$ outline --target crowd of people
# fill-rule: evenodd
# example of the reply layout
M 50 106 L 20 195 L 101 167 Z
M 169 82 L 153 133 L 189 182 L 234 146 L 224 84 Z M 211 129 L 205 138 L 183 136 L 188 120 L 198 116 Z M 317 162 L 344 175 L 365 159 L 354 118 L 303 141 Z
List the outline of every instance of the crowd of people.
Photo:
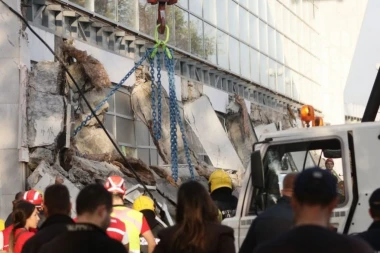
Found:
M 0 249 L 6 252 L 21 253 L 111 252 L 154 253 L 235 253 L 235 241 L 233 229 L 221 224 L 221 220 L 235 215 L 238 199 L 232 195 L 232 181 L 228 174 L 222 170 L 217 170 L 209 177 L 209 191 L 201 184 L 195 181 L 186 182 L 179 187 L 175 225 L 165 228 L 156 218 L 156 204 L 149 196 L 142 195 L 135 199 L 133 205 L 128 206 L 123 202 L 126 189 L 124 179 L 118 176 L 109 176 L 104 184 L 91 184 L 82 189 L 76 199 L 76 218 L 70 218 L 71 207 L 70 195 L 66 186 L 58 183 L 47 187 L 43 195 L 37 191 L 33 190 L 17 194 L 13 203 L 13 209 L 5 223 L 5 228 L 0 234 Z M 380 250 L 380 189 L 376 190 L 369 199 L 370 214 L 374 220 L 368 231 L 352 236 L 337 234 L 330 225 L 331 213 L 338 203 L 337 178 L 328 171 L 318 168 L 312 168 L 299 173 L 291 173 L 284 178 L 282 196 L 275 205 L 267 209 L 254 220 L 240 249 L 239 253 L 304 252 L 372 252 Z

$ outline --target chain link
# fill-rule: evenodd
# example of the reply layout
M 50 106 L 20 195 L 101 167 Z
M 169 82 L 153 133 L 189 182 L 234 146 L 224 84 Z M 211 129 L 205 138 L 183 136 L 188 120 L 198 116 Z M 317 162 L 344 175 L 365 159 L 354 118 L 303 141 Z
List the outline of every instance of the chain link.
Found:
M 157 83 L 158 101 L 158 126 L 159 126 L 157 134 L 157 140 L 161 139 L 162 135 L 162 92 L 161 73 L 161 53 L 158 53 L 157 60 Z
M 136 70 L 139 66 L 141 66 L 144 61 L 148 58 L 149 54 L 149 53 L 147 50 L 146 53 L 144 55 L 135 65 L 126 75 L 119 83 L 119 84 L 114 87 L 109 93 L 98 105 L 94 110 L 94 113 L 97 113 L 103 106 L 108 100 L 111 96 L 115 94 L 116 91 L 120 88 L 121 88 L 124 83 Z M 86 117 L 86 118 L 74 131 L 73 136 L 75 137 L 79 132 L 94 116 L 95 115 L 91 114 Z

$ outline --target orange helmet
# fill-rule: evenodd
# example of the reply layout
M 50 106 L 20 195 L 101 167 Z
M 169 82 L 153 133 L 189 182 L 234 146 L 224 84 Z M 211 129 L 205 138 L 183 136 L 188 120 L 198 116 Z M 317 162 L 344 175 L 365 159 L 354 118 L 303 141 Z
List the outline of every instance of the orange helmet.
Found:
M 124 183 L 125 182 L 123 178 L 119 176 L 112 176 L 108 177 L 104 186 L 109 192 L 114 193 L 125 194 L 126 190 L 126 187 Z
M 24 193 L 23 197 L 23 201 L 24 200 L 33 204 L 37 207 L 41 207 L 43 202 L 43 197 L 41 193 L 37 191 L 32 189 Z

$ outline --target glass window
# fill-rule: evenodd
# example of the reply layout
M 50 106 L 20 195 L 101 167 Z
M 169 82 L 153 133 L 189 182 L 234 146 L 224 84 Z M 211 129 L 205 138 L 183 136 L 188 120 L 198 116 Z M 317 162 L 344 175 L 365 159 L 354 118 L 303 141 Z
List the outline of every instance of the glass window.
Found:
M 260 57 L 260 77 L 261 85 L 267 87 L 268 87 L 268 57 L 265 57 L 267 56 L 261 54 Z
M 230 70 L 238 74 L 240 74 L 240 69 L 239 62 L 240 64 L 239 55 L 239 44 L 238 40 L 234 39 L 235 38 L 230 37 L 229 42 L 229 53 L 230 66 Z
M 303 60 L 304 55 L 303 51 L 305 51 L 300 47 L 298 47 L 298 71 L 303 74 L 304 74 L 304 58 Z
M 142 121 L 136 120 L 135 122 L 136 140 L 136 144 L 139 146 L 150 146 L 150 142 L 149 139 L 150 135 L 149 131 L 147 127 Z
M 216 31 L 217 31 L 215 27 L 211 26 L 206 23 L 204 23 L 204 32 L 205 38 L 204 36 L 205 52 L 205 58 L 213 63 L 217 64 L 216 63 Z
M 259 17 L 265 21 L 267 21 L 267 0 L 259 0 Z
M 283 40 L 283 47 L 284 57 L 284 61 L 285 65 L 289 66 L 290 50 L 290 42 L 287 38 L 283 36 L 282 38 Z
M 292 79 L 291 70 L 289 68 L 285 68 L 285 94 L 290 97 L 294 97 L 292 95 Z
M 285 83 L 284 85 L 285 70 L 284 66 L 280 64 L 277 64 L 277 92 L 282 93 L 280 94 L 285 94 Z
M 229 52 L 228 50 L 229 46 L 228 39 L 229 41 L 229 36 L 223 32 L 218 30 L 217 33 L 217 57 L 218 65 L 226 69 L 229 69 Z
M 290 39 L 291 37 L 293 41 L 296 41 L 298 37 L 298 26 L 297 28 L 298 23 L 298 19 L 295 15 L 291 14 L 290 13 L 291 17 L 290 32 Z
M 203 5 L 204 10 L 203 15 L 204 13 L 204 19 L 210 22 L 215 25 L 216 25 L 216 12 L 215 14 L 216 8 L 216 0 L 205 0 L 204 3 L 204 7 Z
M 248 8 L 249 7 L 248 2 L 253 0 L 239 0 L 238 3 L 239 1 L 241 5 Z
M 288 36 L 289 36 L 290 22 L 290 13 L 288 9 L 284 8 L 283 9 L 283 33 Z
M 276 59 L 279 61 L 283 63 L 284 61 L 284 50 L 283 35 L 279 33 L 276 32 L 276 55 L 277 55 Z
M 299 101 L 300 99 L 300 91 L 299 86 L 300 86 L 298 74 L 292 71 L 291 73 L 292 77 L 292 98 Z
M 301 16 L 303 16 L 303 20 L 307 22 L 309 19 L 309 10 L 311 6 L 310 2 L 308 1 L 303 1 L 302 11 L 303 15 Z
M 117 3 L 116 0 L 95 0 L 95 13 L 97 13 L 105 17 L 114 21 L 116 21 L 117 15 L 116 11 L 117 7 Z M 136 15 L 133 16 L 136 17 Z
M 249 51 L 249 47 L 246 45 L 242 43 L 240 43 L 240 61 L 241 71 L 241 75 L 248 79 L 250 79 L 250 68 Z
M 189 10 L 193 12 L 195 14 L 201 17 L 202 17 L 202 8 L 203 0 L 190 0 L 191 3 L 189 5 Z M 209 0 L 205 0 L 207 1 Z
M 276 11 L 275 9 L 276 17 L 276 27 L 279 31 L 283 32 L 283 6 L 280 2 L 276 1 L 275 0 L 275 5 Z
M 150 149 L 150 165 L 158 165 L 158 154 L 157 150 L 153 149 Z
M 269 88 L 275 91 L 277 91 L 276 82 L 276 78 L 277 72 L 276 68 L 277 66 L 276 62 L 271 59 L 269 59 L 269 67 L 268 71 L 269 83 Z
M 156 26 L 157 14 L 157 7 L 150 4 L 146 4 L 146 0 L 139 0 L 138 4 L 139 10 L 139 30 L 144 33 L 150 35 L 154 34 L 154 30 Z M 130 16 L 126 14 L 125 10 L 121 11 L 119 8 L 119 17 L 120 23 L 124 23 L 126 24 L 131 21 L 129 20 Z M 127 6 L 131 4 L 127 1 L 125 7 L 124 5 L 124 9 L 129 8 L 127 7 L 134 8 L 131 6 Z M 120 7 L 120 3 L 119 1 L 119 5 Z
M 253 13 L 258 14 L 258 0 L 249 0 L 249 8 Z
M 310 77 L 312 76 L 312 57 L 309 53 L 305 51 L 304 54 L 304 70 L 305 76 Z
M 251 54 L 250 56 L 251 62 L 251 77 L 254 82 L 258 84 L 260 83 L 260 65 L 259 56 L 260 56 L 259 52 L 254 49 L 252 49 L 250 50 Z
M 198 56 L 202 57 L 204 56 L 204 52 L 203 33 L 203 24 L 202 20 L 192 15 L 190 15 L 190 23 L 191 49 L 191 53 Z
M 115 136 L 115 116 L 107 114 L 106 113 L 105 118 L 104 124 L 106 128 L 109 132 L 110 133 L 114 136 Z
M 130 95 L 122 92 L 117 92 L 115 93 L 116 105 L 116 113 L 128 116 L 133 117 L 133 113 L 132 111 L 131 104 Z
M 229 3 L 229 16 L 228 18 L 230 30 L 229 28 L 230 35 L 231 34 L 236 37 L 239 37 L 239 12 L 239 5 L 234 2 L 230 0 Z
M 218 2 L 218 4 L 216 6 L 217 26 L 226 31 L 228 31 L 228 21 L 227 4 L 227 0 L 217 0 Z
M 108 111 L 110 112 L 114 112 L 114 98 L 115 96 L 114 95 L 110 97 L 107 102 L 108 102 L 109 106 Z M 105 89 L 106 94 L 108 94 L 111 90 L 112 89 L 107 89 L 109 88 Z
M 267 8 L 268 8 L 267 12 L 268 18 L 268 24 L 273 25 L 271 26 L 275 27 L 275 20 L 277 19 L 276 12 L 276 4 L 278 3 L 277 0 L 268 0 L 268 3 Z
M 256 48 L 257 49 L 259 49 L 259 21 L 257 17 L 251 14 L 250 15 L 250 34 L 251 32 L 250 41 L 250 45 Z
M 276 33 L 274 29 L 268 26 L 268 38 L 269 52 L 269 56 L 273 57 L 271 58 L 276 58 Z
M 178 5 L 184 8 L 188 9 L 188 0 L 178 0 Z
M 241 7 L 240 8 L 240 14 L 239 12 L 240 18 L 240 38 L 241 40 L 246 42 L 249 43 L 249 35 L 250 37 L 249 29 L 250 31 L 249 24 L 249 16 L 247 11 Z
M 175 46 L 183 50 L 188 51 L 189 51 L 189 29 L 188 25 L 189 21 L 188 12 L 185 11 L 177 7 L 174 8 L 175 24 Z
M 303 45 L 300 43 L 302 43 L 303 27 L 303 23 L 298 17 L 297 20 L 297 36 L 298 34 L 296 41 L 299 45 Z
M 68 1 L 78 5 L 86 8 L 85 3 L 83 0 L 70 0 Z
M 312 79 L 317 82 L 319 83 L 320 81 L 319 79 L 321 75 L 320 71 L 321 71 L 320 65 L 320 61 L 317 58 L 313 57 L 312 56 L 313 61 L 312 59 L 313 64 L 312 68 L 313 72 Z
M 135 145 L 135 133 L 134 122 L 133 120 L 125 119 L 120 117 L 116 117 L 116 135 L 117 141 L 123 143 L 133 145 Z
M 260 21 L 259 23 L 260 37 L 260 51 L 266 54 L 268 54 L 268 39 L 267 30 L 267 26 L 264 22 Z
M 143 162 L 149 166 L 150 164 L 150 150 L 148 149 L 143 149 L 139 148 L 138 151 L 138 158 L 142 160 Z
M 291 42 L 291 64 L 292 68 L 298 70 L 298 47 L 295 43 Z
M 137 24 L 137 18 L 138 20 L 137 13 L 137 0 L 119 0 L 118 3 L 117 7 L 118 15 L 118 22 L 127 26 L 133 28 L 137 30 L 138 29 Z M 104 0 L 102 1 L 95 1 L 95 9 L 100 7 L 105 2 Z M 147 10 L 151 10 L 155 7 L 150 6 L 147 6 Z M 145 14 L 144 17 L 142 18 L 145 18 Z M 152 23 L 155 24 L 156 22 Z

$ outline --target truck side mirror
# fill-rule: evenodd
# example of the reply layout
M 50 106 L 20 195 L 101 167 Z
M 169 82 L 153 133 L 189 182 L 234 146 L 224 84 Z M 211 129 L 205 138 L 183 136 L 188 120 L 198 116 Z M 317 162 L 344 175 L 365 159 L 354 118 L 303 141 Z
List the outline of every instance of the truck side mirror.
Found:
M 252 185 L 256 188 L 264 188 L 264 179 L 263 164 L 262 162 L 260 150 L 256 150 L 258 151 L 254 151 L 251 155 L 251 173 Z

